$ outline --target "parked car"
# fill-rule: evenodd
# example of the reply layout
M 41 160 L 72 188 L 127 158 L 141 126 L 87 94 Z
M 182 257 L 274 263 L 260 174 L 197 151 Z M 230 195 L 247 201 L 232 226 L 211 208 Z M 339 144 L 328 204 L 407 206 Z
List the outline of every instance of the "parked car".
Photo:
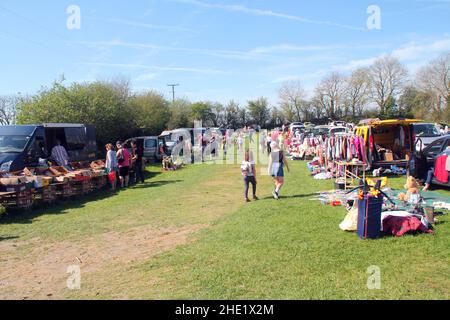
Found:
M 313 132 L 314 136 L 329 136 L 330 132 L 330 127 L 328 126 L 316 126 L 313 128 Z
M 449 154 L 450 152 L 448 148 L 450 147 L 450 134 L 448 134 L 431 143 L 427 147 L 422 150 L 417 150 L 414 154 L 414 156 L 411 160 L 409 166 L 409 173 L 416 178 L 421 179 L 425 179 L 427 173 L 429 169 L 434 167 L 437 157 L 444 153 Z M 433 180 L 434 184 L 444 185 L 443 184 Z
M 442 135 L 439 129 L 435 124 L 431 123 L 416 123 L 414 124 L 413 125 L 413 133 L 415 141 L 418 142 L 416 145 L 419 150 L 426 148 L 428 145 L 435 141 L 439 139 Z M 420 137 L 420 141 L 418 140 Z
M 445 151 L 449 146 L 450 148 L 450 134 L 447 135 L 443 136 L 442 136 L 436 140 L 431 143 L 425 148 L 420 152 L 426 160 L 428 165 L 434 165 L 435 160 L 438 155 Z
M 414 119 L 395 119 L 389 120 L 369 119 L 361 122 L 356 129 L 356 134 L 364 138 L 366 146 L 366 156 L 369 166 L 373 168 L 385 167 L 389 168 L 393 165 L 404 168 L 408 167 L 408 163 L 416 149 L 414 134 L 413 125 L 424 121 Z M 391 159 L 383 158 L 381 154 L 377 151 L 377 147 L 381 147 L 388 151 L 391 155 Z
M 200 135 L 204 136 L 208 129 L 204 128 L 181 128 L 176 130 L 166 131 L 162 132 L 158 139 L 158 143 L 160 147 L 162 147 L 167 155 L 171 155 L 173 149 L 178 143 L 181 136 L 186 137 L 190 137 L 192 146 L 198 146 L 198 136 Z M 214 130 L 210 130 L 210 132 L 214 132 Z M 219 129 L 217 133 L 221 132 Z
M 305 128 L 304 126 L 296 125 L 297 126 L 292 126 L 290 127 L 290 131 L 294 133 L 297 131 L 301 132 L 299 133 L 305 132 Z
M 143 157 L 145 163 L 151 162 L 162 161 L 163 155 L 159 147 L 159 141 L 158 137 L 154 136 L 146 136 L 142 137 L 137 137 L 129 139 L 125 142 L 125 148 L 131 148 L 131 141 L 136 141 L 137 145 L 143 149 Z
M 333 126 L 329 128 L 329 134 L 330 136 L 334 136 L 340 134 L 345 134 L 349 132 L 349 129 L 345 126 Z
M 67 151 L 70 161 L 91 161 L 96 160 L 97 152 L 96 134 L 94 127 L 81 124 L 44 124 L 40 125 L 20 125 L 0 126 L 0 170 L 10 172 L 18 171 L 28 167 L 34 167 L 39 165 L 39 159 L 46 159 L 50 157 L 52 148 L 56 145 L 56 141 L 59 139 Z

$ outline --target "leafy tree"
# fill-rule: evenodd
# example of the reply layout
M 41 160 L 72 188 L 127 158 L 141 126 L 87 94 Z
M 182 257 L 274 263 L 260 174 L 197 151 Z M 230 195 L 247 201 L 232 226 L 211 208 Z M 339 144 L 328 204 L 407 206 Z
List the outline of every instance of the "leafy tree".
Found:
M 270 119 L 270 110 L 267 98 L 263 97 L 253 101 L 248 101 L 248 111 L 254 124 L 260 125 L 261 127 L 265 128 L 268 123 Z
M 242 122 L 240 118 L 240 110 L 241 110 L 238 103 L 232 100 L 225 106 L 225 123 L 227 127 L 233 129 L 237 129 L 241 126 Z
M 85 83 L 81 84 L 75 83 L 66 88 L 62 83 L 55 82 L 51 88 L 42 90 L 37 94 L 28 99 L 21 102 L 18 107 L 19 111 L 17 122 L 20 124 L 30 124 L 54 122 L 57 123 L 80 123 L 92 125 L 96 127 L 98 145 L 101 146 L 106 143 L 129 137 L 134 133 L 135 123 L 133 117 L 133 113 L 128 104 L 128 95 L 123 93 L 128 91 L 127 84 L 112 83 L 108 82 L 97 81 L 92 83 Z
M 193 104 L 192 103 L 190 118 L 192 122 L 195 121 L 202 121 L 203 125 L 203 126 L 208 127 L 213 125 L 213 116 L 214 118 L 213 110 L 210 102 L 198 102 Z
M 192 106 L 190 102 L 184 99 L 179 99 L 171 104 L 169 109 L 171 114 L 167 128 L 170 129 L 182 128 L 193 127 L 193 123 L 190 119 L 191 111 Z
M 135 96 L 130 99 L 130 105 L 134 113 L 135 122 L 140 135 L 158 135 L 165 129 L 171 117 L 171 111 L 169 108 L 169 104 L 162 94 L 153 91 L 149 91 Z

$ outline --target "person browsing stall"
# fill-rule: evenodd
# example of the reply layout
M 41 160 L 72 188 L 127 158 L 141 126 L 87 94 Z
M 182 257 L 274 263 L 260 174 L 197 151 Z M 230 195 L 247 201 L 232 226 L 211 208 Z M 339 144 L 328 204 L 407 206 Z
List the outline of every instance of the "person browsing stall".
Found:
M 61 143 L 61 140 L 57 139 L 59 140 L 56 140 L 56 146 L 52 148 L 51 155 L 51 159 L 55 161 L 59 166 L 67 166 L 69 163 L 69 157 L 67 151 Z
M 125 148 L 123 146 L 121 141 L 116 142 L 117 151 L 117 159 L 119 170 L 119 175 L 120 183 L 122 188 L 127 187 L 128 187 L 129 183 L 129 172 L 131 161 L 131 156 L 129 151 Z
M 145 180 L 142 168 L 143 166 L 143 149 L 137 145 L 137 143 L 134 139 L 131 143 L 132 147 L 132 159 L 134 162 L 134 171 L 135 169 L 134 183 L 138 184 L 139 179 L 144 184 Z

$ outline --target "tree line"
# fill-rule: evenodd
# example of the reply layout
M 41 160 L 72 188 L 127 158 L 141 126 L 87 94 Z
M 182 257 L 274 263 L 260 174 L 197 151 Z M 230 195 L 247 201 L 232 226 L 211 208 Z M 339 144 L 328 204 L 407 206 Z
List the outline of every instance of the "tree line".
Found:
M 259 125 L 264 128 L 278 127 L 287 122 L 302 121 L 312 121 L 318 123 L 325 123 L 331 120 L 343 119 L 356 122 L 361 118 L 378 117 L 382 118 L 403 117 L 414 117 L 437 122 L 448 122 L 450 118 L 450 53 L 446 53 L 435 59 L 430 61 L 413 75 L 395 57 L 387 56 L 378 59 L 370 66 L 353 70 L 348 76 L 338 72 L 331 72 L 319 82 L 312 93 L 308 94 L 300 81 L 292 81 L 284 83 L 279 90 L 278 106 L 272 106 L 267 98 L 263 97 L 249 101 L 244 106 L 232 100 L 225 104 L 211 101 L 190 102 L 186 99 L 180 99 L 170 103 L 161 93 L 151 90 L 143 92 L 132 92 L 129 82 L 124 80 L 102 81 L 65 85 L 63 80 L 54 82 L 51 87 L 42 89 L 36 94 L 29 96 L 0 96 L 0 124 L 29 124 L 59 122 L 90 124 L 96 126 L 99 144 L 138 135 L 157 135 L 166 129 L 193 127 L 194 121 L 202 120 L 204 127 L 215 127 L 240 128 L 250 125 Z

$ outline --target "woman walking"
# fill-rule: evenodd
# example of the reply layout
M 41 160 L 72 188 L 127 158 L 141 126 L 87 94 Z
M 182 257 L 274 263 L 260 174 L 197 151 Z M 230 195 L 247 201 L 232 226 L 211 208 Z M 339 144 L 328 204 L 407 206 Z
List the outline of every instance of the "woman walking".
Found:
M 280 197 L 280 193 L 281 189 L 284 184 L 284 165 L 288 171 L 290 171 L 287 159 L 284 155 L 284 153 L 280 148 L 278 142 L 272 140 L 271 145 L 271 151 L 269 159 L 269 167 L 268 165 L 269 170 L 268 174 L 274 178 L 275 185 L 275 189 L 272 194 L 277 201 Z
M 129 183 L 129 170 L 131 162 L 131 157 L 130 153 L 127 149 L 123 147 L 122 143 L 119 140 L 116 144 L 117 150 L 118 148 L 117 155 L 117 159 L 119 170 L 119 176 L 120 180 L 121 188 L 128 187 Z
M 112 191 L 116 191 L 117 178 L 117 174 L 116 174 L 118 167 L 117 158 L 116 153 L 112 144 L 106 144 L 105 148 L 107 152 L 106 157 L 106 172 L 108 175 L 109 180 L 111 184 L 111 187 Z

